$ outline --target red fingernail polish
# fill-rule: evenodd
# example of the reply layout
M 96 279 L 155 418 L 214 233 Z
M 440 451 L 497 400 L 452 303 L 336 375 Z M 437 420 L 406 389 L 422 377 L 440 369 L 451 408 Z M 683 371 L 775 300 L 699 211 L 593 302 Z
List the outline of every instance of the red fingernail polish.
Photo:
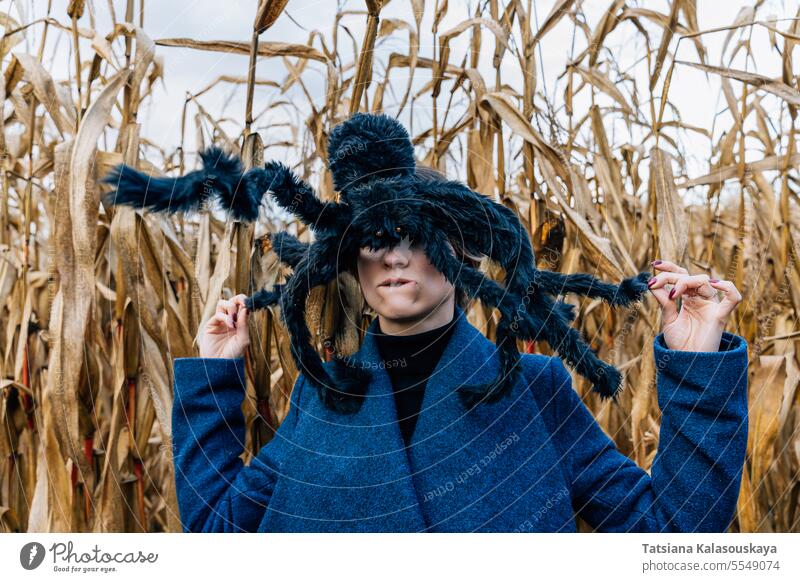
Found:
M 708 280 L 713 283 L 717 283 L 720 281 L 717 279 L 712 279 L 714 278 Z
M 236 324 L 237 320 L 237 313 L 233 313 L 232 318 L 234 325 Z
M 675 293 L 676 289 L 674 288 L 670 291 L 669 296 L 669 298 L 672 299 Z
M 655 265 L 659 265 L 658 264 L 662 263 L 662 260 L 656 260 L 651 264 Z
M 656 281 L 657 279 L 654 277 L 650 279 L 647 284 L 648 286 L 648 287 L 653 285 Z

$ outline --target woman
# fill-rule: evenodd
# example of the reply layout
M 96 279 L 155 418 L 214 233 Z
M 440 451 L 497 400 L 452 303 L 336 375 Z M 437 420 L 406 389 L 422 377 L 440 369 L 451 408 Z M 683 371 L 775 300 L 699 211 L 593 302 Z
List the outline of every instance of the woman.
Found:
M 375 371 L 362 408 L 354 415 L 340 415 L 324 406 L 301 373 L 293 387 L 288 414 L 272 439 L 246 467 L 240 460 L 245 428 L 240 407 L 244 393 L 244 350 L 249 343 L 248 318 L 243 295 L 220 301 L 200 340 L 200 358 L 176 358 L 173 439 L 178 500 L 185 531 L 438 531 L 575 532 L 577 515 L 599 531 L 631 532 L 725 531 L 734 515 L 747 443 L 747 342 L 723 329 L 741 297 L 733 283 L 694 273 L 667 260 L 652 263 L 657 273 L 647 285 L 662 308 L 663 329 L 654 341 L 659 406 L 662 412 L 659 445 L 650 475 L 617 450 L 574 390 L 569 374 L 559 358 L 535 354 L 522 354 L 522 374 L 508 398 L 463 413 L 453 389 L 465 383 L 490 381 L 498 372 L 494 344 L 469 323 L 452 287 L 415 245 L 406 241 L 389 249 L 359 252 L 356 272 L 366 301 L 377 314 L 352 360 Z

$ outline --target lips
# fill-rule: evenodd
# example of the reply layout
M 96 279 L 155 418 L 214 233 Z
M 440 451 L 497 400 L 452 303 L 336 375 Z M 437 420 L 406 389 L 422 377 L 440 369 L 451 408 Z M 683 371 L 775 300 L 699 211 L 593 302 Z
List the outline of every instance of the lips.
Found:
M 388 278 L 381 283 L 378 287 L 384 287 L 397 288 L 405 286 L 414 283 L 414 281 L 408 279 L 402 278 Z

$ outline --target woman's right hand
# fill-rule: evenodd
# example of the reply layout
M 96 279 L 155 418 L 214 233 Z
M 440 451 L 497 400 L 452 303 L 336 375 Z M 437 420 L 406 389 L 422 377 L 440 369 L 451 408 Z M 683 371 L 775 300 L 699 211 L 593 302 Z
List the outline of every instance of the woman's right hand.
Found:
M 200 357 L 207 358 L 237 358 L 243 356 L 246 349 L 250 342 L 248 326 L 248 312 L 244 305 L 245 294 L 239 294 L 228 300 L 220 300 L 214 315 L 206 324 L 199 342 Z

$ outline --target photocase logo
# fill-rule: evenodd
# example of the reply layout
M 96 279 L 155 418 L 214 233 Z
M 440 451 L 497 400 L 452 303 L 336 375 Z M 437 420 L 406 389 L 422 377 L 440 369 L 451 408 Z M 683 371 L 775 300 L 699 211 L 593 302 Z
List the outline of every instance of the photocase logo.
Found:
M 32 570 L 38 567 L 43 561 L 46 553 L 43 545 L 37 542 L 29 542 L 23 546 L 20 552 L 20 562 L 23 568 L 27 570 Z
M 118 551 L 114 552 L 104 551 L 96 543 L 92 548 L 85 550 L 74 548 L 72 540 L 65 542 L 56 542 L 46 549 L 41 543 L 31 542 L 24 545 L 20 551 L 20 563 L 25 570 L 32 570 L 38 568 L 43 562 L 46 556 L 52 557 L 52 566 L 54 572 L 106 573 L 119 571 L 119 565 L 155 563 L 160 555 L 152 552 L 145 554 L 142 550 L 134 551 Z

